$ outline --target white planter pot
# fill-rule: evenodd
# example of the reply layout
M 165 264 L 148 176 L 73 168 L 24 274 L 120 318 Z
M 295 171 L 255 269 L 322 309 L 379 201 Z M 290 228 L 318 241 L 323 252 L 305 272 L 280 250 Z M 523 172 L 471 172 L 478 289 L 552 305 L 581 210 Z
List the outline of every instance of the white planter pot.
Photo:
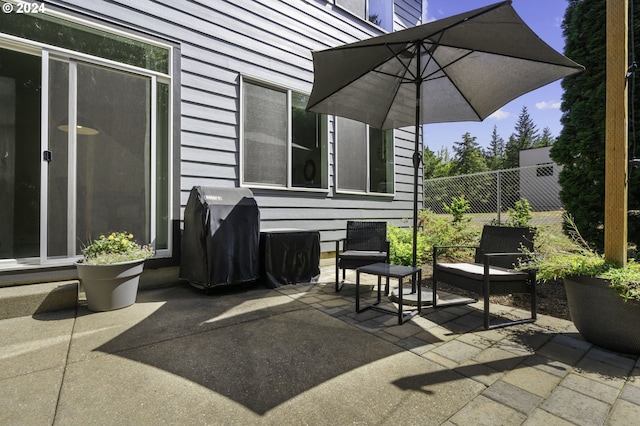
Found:
M 83 264 L 81 261 L 76 263 L 78 274 L 84 288 L 86 296 L 88 309 L 95 312 L 108 311 L 123 308 L 131 305 L 135 302 L 137 294 L 139 279 L 144 267 L 144 259 L 112 264 L 100 265 Z

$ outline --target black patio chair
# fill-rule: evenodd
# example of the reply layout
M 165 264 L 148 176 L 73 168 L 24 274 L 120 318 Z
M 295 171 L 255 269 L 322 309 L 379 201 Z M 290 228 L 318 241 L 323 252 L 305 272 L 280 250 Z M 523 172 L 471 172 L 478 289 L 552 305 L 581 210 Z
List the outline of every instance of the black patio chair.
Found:
M 468 302 L 437 303 L 437 289 L 438 283 L 443 283 L 470 291 L 482 296 L 484 303 L 484 329 L 490 329 L 512 325 L 534 322 L 536 318 L 536 284 L 535 271 L 516 270 L 515 268 L 526 255 L 523 248 L 532 253 L 535 234 L 535 229 L 527 227 L 494 226 L 486 225 L 483 229 L 479 246 L 436 246 L 433 250 L 433 307 L 444 307 L 463 304 Z M 519 294 L 520 293 L 530 294 L 531 300 L 531 317 L 492 325 L 490 324 L 489 295 Z M 457 248 L 475 249 L 474 263 L 442 263 L 438 257 L 443 249 L 454 249 Z
M 336 241 L 336 259 L 335 292 L 341 291 L 346 275 L 346 269 L 356 269 L 359 267 L 380 262 L 389 263 L 389 242 L 386 238 L 386 222 L 356 221 L 347 221 L 346 238 Z M 339 270 L 342 269 L 342 283 L 339 279 Z M 342 253 L 340 250 L 340 243 L 342 242 Z

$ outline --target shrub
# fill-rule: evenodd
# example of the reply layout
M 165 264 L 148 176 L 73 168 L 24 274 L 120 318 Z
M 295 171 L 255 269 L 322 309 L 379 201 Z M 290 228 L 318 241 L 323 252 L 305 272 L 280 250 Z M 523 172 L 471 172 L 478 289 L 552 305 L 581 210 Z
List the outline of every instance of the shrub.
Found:
M 480 232 L 468 226 L 468 221 L 458 222 L 452 222 L 435 214 L 429 210 L 423 210 L 420 214 L 426 244 L 428 248 L 428 259 L 432 259 L 433 249 L 434 246 L 449 246 L 472 245 L 478 245 Z M 473 250 L 447 249 L 443 249 L 440 255 L 445 256 L 453 260 L 461 260 L 468 259 L 472 254 Z
M 507 225 L 516 227 L 517 226 L 526 227 L 531 225 L 529 223 L 533 216 L 531 206 L 527 199 L 521 198 L 520 200 L 515 202 L 515 205 L 513 209 L 509 208 L 507 212 L 511 218 L 507 221 Z
M 465 199 L 463 195 L 459 197 L 453 197 L 450 205 L 443 204 L 444 211 L 452 215 L 454 224 L 458 224 L 470 221 L 470 218 L 465 218 L 464 216 L 470 209 L 470 205 L 469 201 Z
M 417 235 L 417 264 L 421 265 L 433 259 L 433 246 L 443 246 L 478 245 L 480 231 L 469 226 L 467 221 L 452 222 L 435 214 L 426 208 L 419 212 L 419 222 L 422 228 Z M 410 266 L 412 262 L 412 252 L 413 236 L 411 228 L 402 228 L 389 225 L 387 235 L 390 244 L 390 262 L 394 264 Z M 439 254 L 453 260 L 467 260 L 473 256 L 474 250 L 445 249 Z
M 390 225 L 387 232 L 387 237 L 390 243 L 390 262 L 393 264 L 408 266 L 412 265 L 413 232 L 411 228 L 402 228 Z M 417 237 L 417 265 L 421 265 L 426 261 L 429 252 L 424 233 L 418 232 Z

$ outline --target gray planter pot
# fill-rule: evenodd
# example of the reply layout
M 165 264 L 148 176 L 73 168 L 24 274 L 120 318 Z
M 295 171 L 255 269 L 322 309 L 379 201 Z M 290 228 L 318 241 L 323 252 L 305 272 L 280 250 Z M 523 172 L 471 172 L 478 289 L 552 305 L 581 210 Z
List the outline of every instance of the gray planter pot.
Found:
M 78 274 L 84 288 L 86 296 L 88 309 L 95 312 L 108 311 L 123 308 L 131 305 L 135 302 L 137 294 L 139 279 L 144 267 L 144 259 L 139 260 L 103 265 L 96 265 L 84 264 L 81 262 L 76 263 Z
M 572 320 L 582 336 L 589 341 L 604 348 L 622 353 L 640 354 L 640 303 L 636 301 L 630 301 L 626 302 L 610 288 L 608 281 L 604 279 L 584 276 L 574 276 L 563 279 L 567 296 L 567 300 Z

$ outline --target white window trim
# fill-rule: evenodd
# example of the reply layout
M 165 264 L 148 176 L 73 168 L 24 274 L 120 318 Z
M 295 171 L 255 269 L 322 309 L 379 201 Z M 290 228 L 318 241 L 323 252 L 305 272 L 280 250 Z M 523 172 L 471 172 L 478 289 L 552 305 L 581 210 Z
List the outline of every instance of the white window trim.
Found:
M 329 194 L 329 152 L 326 153 L 326 158 L 324 166 L 324 178 L 327 182 L 327 188 L 312 188 L 292 185 L 292 133 L 291 122 L 292 118 L 291 103 L 291 96 L 292 92 L 307 94 L 307 93 L 293 89 L 262 79 L 255 78 L 250 76 L 241 74 L 239 96 L 240 101 L 239 146 L 240 187 L 249 188 L 274 190 L 294 192 L 307 192 Z M 254 182 L 245 182 L 244 173 L 245 169 L 244 160 L 244 89 L 245 81 L 252 83 L 266 86 L 275 90 L 286 92 L 287 98 L 287 138 L 286 142 L 287 152 L 287 167 L 286 186 L 271 185 Z M 328 117 L 322 122 L 324 139 L 328 139 Z M 324 140 L 325 144 L 328 151 L 329 145 L 328 140 Z
M 394 198 L 396 194 L 397 183 L 396 180 L 396 134 L 395 129 L 391 129 L 392 133 L 391 141 L 392 139 L 393 172 L 393 192 L 386 193 L 371 191 L 370 172 L 370 154 L 369 132 L 370 126 L 365 124 L 366 128 L 366 141 L 363 142 L 366 144 L 367 159 L 366 160 L 366 191 L 360 191 L 344 189 L 340 189 L 339 184 L 339 161 L 340 161 L 337 147 L 339 143 L 339 132 L 337 128 L 337 116 L 334 116 L 333 122 L 334 124 L 334 132 L 335 136 L 334 140 L 335 146 L 335 156 L 336 160 L 335 165 L 335 193 L 341 195 L 356 195 L 365 197 L 379 197 Z

